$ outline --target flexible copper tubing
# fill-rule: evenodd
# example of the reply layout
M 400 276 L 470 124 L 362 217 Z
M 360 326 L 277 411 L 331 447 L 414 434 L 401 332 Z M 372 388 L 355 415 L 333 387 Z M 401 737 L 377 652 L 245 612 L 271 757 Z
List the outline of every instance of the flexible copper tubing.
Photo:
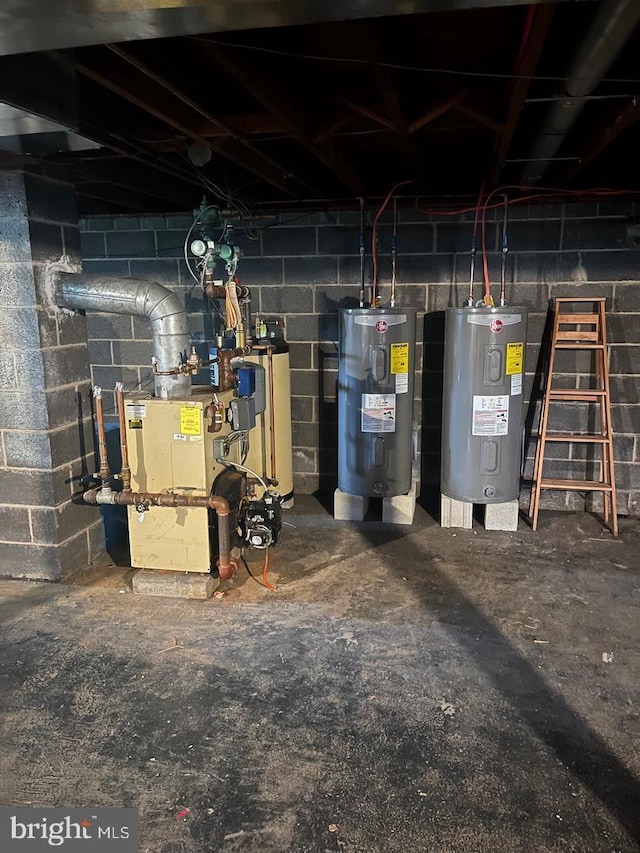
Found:
M 106 504 L 143 506 L 147 508 L 151 506 L 162 507 L 200 507 L 215 510 L 217 517 L 218 545 L 218 567 L 220 578 L 226 580 L 234 576 L 237 570 L 237 565 L 230 557 L 230 535 L 229 524 L 230 508 L 226 499 L 218 496 L 189 496 L 174 494 L 119 492 L 109 490 L 105 493 L 100 489 L 92 489 L 85 492 L 83 496 L 84 501 L 90 504 Z

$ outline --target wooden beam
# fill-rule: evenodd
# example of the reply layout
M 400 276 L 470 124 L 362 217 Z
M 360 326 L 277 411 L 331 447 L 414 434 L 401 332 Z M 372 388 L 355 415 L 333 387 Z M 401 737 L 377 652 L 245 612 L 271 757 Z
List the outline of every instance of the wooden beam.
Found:
M 552 23 L 556 7 L 552 4 L 536 7 L 528 39 L 521 53 L 520 58 L 514 69 L 514 77 L 511 83 L 507 111 L 502 132 L 497 136 L 492 165 L 489 174 L 489 190 L 497 186 L 504 163 L 532 82 L 532 78 L 536 69 Z
M 411 135 L 426 125 L 430 123 L 463 101 L 469 93 L 469 90 L 465 90 L 454 95 L 437 105 L 431 108 L 410 124 L 408 130 Z
M 416 141 L 411 138 L 409 127 L 399 100 L 390 69 L 384 65 L 384 58 L 374 24 L 370 21 L 363 21 L 360 25 L 360 35 L 358 39 L 358 45 L 372 62 L 371 69 L 379 91 L 383 99 L 385 111 L 394 124 L 399 140 L 407 158 L 411 163 L 415 178 L 419 179 L 420 163 Z
M 340 95 L 339 100 L 354 111 L 385 127 L 394 132 L 398 132 L 395 125 L 391 120 L 369 107 L 356 102 L 349 98 Z
M 272 114 L 267 112 L 234 116 L 225 116 L 220 120 L 237 134 L 244 136 L 267 134 L 281 134 L 285 135 L 287 131 L 282 121 Z M 209 121 L 204 121 L 197 131 L 204 137 L 209 138 L 223 137 L 228 135 L 220 126 Z
M 610 112 L 608 120 L 599 121 L 595 124 L 596 130 L 586 142 L 578 163 L 572 166 L 565 178 L 565 182 L 572 182 L 580 173 L 603 153 L 618 137 L 631 127 L 640 122 L 640 95 L 633 98 L 625 109 L 621 113 L 618 106 Z
M 265 74 L 264 69 L 254 65 L 246 58 L 241 60 L 234 54 L 208 41 L 198 40 L 198 42 L 224 71 L 240 83 L 252 97 L 274 116 L 282 122 L 289 135 L 305 148 L 327 169 L 338 177 L 352 192 L 360 193 L 362 189 L 360 180 L 351 166 L 344 160 L 335 155 L 331 157 L 314 142 L 311 132 L 307 129 L 298 109 L 287 96 L 283 88 L 272 83 Z
M 159 156 L 155 150 L 147 147 L 139 142 L 134 143 L 123 140 L 86 118 L 82 118 L 81 131 L 82 135 L 103 146 L 123 158 L 132 160 L 161 173 L 201 188 L 203 187 L 203 182 L 196 176 L 185 171 L 168 160 Z
M 480 124 L 484 125 L 498 133 L 502 133 L 504 130 L 504 125 L 483 113 L 463 103 L 458 103 L 453 108 L 454 110 L 463 114 Z
M 329 138 L 333 136 L 340 130 L 354 120 L 354 116 L 352 112 L 346 113 L 346 112 L 337 116 L 316 131 L 313 137 L 314 143 L 318 145 L 322 143 Z
M 212 114 L 170 81 L 155 72 L 128 50 L 116 45 L 105 45 L 110 50 L 164 89 L 204 119 L 219 126 L 230 138 L 213 145 L 202 137 L 192 137 L 196 141 L 202 142 L 213 150 L 285 192 L 296 197 L 297 193 L 291 191 L 291 187 L 282 181 L 282 178 L 291 178 L 302 186 L 305 191 L 320 194 L 319 190 L 293 175 L 289 167 L 283 165 L 248 141 L 243 135 L 235 131 L 220 119 Z M 264 161 L 265 166 L 260 166 L 260 161 Z
M 89 78 L 161 121 L 173 128 L 182 134 L 230 160 L 239 166 L 255 175 L 292 198 L 299 198 L 298 194 L 285 182 L 282 172 L 262 164 L 256 163 L 255 158 L 240 155 L 240 145 L 234 145 L 233 150 L 228 150 L 220 143 L 216 143 L 201 136 L 189 126 L 169 115 L 169 111 L 157 107 L 150 103 L 146 99 L 135 94 L 132 90 L 130 76 L 127 80 L 115 81 L 112 69 L 108 75 L 93 68 L 79 63 L 77 67 L 78 72 Z

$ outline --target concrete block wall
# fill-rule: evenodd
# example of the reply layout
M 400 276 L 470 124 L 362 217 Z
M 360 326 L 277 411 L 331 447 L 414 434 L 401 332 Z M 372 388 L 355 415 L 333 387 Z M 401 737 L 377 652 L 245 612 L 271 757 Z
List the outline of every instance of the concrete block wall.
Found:
M 631 202 L 611 201 L 511 206 L 507 301 L 527 306 L 531 314 L 526 366 L 526 400 L 531 397 L 550 297 L 559 296 L 606 296 L 610 319 L 612 390 L 620 512 L 640 514 L 640 246 L 627 236 L 627 226 L 636 213 Z M 338 309 L 357 302 L 359 287 L 358 211 L 333 213 L 284 214 L 258 228 L 256 240 L 237 235 L 245 253 L 238 270 L 241 281 L 252 289 L 253 312 L 266 316 L 284 316 L 291 350 L 295 482 L 297 491 L 332 490 L 336 481 L 336 400 Z M 472 215 L 425 215 L 414 208 L 400 210 L 398 276 L 400 305 L 418 309 L 421 332 L 417 346 L 416 412 L 423 425 L 422 466 L 424 487 L 437 492 L 440 441 L 443 320 L 444 308 L 465 304 L 468 287 Z M 80 222 L 85 271 L 121 275 L 148 275 L 179 291 L 188 309 L 194 343 L 205 345 L 212 333 L 211 316 L 182 260 L 183 240 L 192 220 L 190 215 L 151 215 L 138 217 L 92 217 Z M 136 319 L 95 314 L 87 317 L 93 381 L 110 389 L 119 378 L 129 387 L 150 385 L 149 365 L 152 353 L 149 325 Z M 549 470 L 554 476 L 584 476 L 583 467 L 594 463 L 580 458 L 580 447 L 557 446 Z M 385 212 L 379 231 L 380 293 L 388 299 L 390 276 L 390 218 Z M 490 269 L 496 297 L 500 263 L 500 229 L 493 214 L 489 215 L 487 233 Z M 577 384 L 588 382 L 589 362 L 577 357 L 564 360 L 562 382 Z M 584 496 L 559 492 L 545 494 L 543 507 L 585 508 Z M 585 423 L 589 416 L 587 405 L 573 404 L 563 409 L 565 429 Z M 370 232 L 367 228 L 367 283 L 371 281 Z M 531 441 L 525 474 L 529 475 L 534 447 Z M 477 271 L 476 299 L 482 295 Z
M 73 186 L 36 175 L 8 172 L 0 173 L 0 291 L 3 307 L 0 316 L 0 576 L 56 579 L 64 572 L 85 566 L 103 550 L 100 515 L 70 501 L 80 477 L 89 467 L 93 470 L 93 442 L 90 400 L 90 374 L 84 318 L 53 311 L 48 301 L 45 272 L 46 263 L 65 257 L 80 270 L 80 242 Z

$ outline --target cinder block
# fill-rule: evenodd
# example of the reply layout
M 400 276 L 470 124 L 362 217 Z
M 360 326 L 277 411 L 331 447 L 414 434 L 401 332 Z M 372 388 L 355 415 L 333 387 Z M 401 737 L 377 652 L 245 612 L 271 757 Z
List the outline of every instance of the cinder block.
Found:
M 415 481 L 412 481 L 411 490 L 406 494 L 388 497 L 384 497 L 382 503 L 382 517 L 383 523 L 411 525 L 414 517 L 417 493 L 417 485 Z
M 41 545 L 3 543 L 0 547 L 0 577 L 16 579 L 46 580 L 55 581 L 60 578 L 60 556 L 59 549 L 51 546 Z
M 362 496 L 349 494 L 337 488 L 334 493 L 334 517 L 336 520 L 355 521 L 363 521 L 367 511 L 369 503 L 369 498 Z
M 473 518 L 473 504 L 469 502 L 458 501 L 441 493 L 441 512 L 440 525 L 444 528 L 454 528 L 471 529 Z
M 518 529 L 519 510 L 519 500 L 515 501 L 491 504 L 487 504 L 485 508 L 485 516 L 484 525 L 486 530 L 515 531 Z
M 142 569 L 134 574 L 132 581 L 133 592 L 142 595 L 151 595 L 167 597 L 175 597 L 191 599 L 209 599 L 221 581 L 208 573 L 189 573 Z

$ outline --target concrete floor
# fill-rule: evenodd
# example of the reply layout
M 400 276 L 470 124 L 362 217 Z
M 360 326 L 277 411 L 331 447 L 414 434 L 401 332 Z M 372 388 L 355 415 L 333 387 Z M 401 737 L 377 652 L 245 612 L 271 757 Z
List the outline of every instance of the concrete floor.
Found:
M 126 805 L 140 809 L 142 850 L 154 853 L 374 852 L 457 851 L 640 851 L 640 522 L 624 519 L 616 541 L 591 516 L 543 513 L 536 535 L 522 523 L 519 533 L 441 530 L 420 510 L 413 528 L 335 522 L 312 498 L 299 499 L 271 559 L 278 592 L 264 590 L 242 570 L 222 599 L 194 602 L 133 596 L 124 568 L 93 568 L 69 585 L 2 581 L 0 660 L 3 747 L 0 759 L 0 798 L 5 805 Z M 259 576 L 260 556 L 252 553 L 249 563 Z

